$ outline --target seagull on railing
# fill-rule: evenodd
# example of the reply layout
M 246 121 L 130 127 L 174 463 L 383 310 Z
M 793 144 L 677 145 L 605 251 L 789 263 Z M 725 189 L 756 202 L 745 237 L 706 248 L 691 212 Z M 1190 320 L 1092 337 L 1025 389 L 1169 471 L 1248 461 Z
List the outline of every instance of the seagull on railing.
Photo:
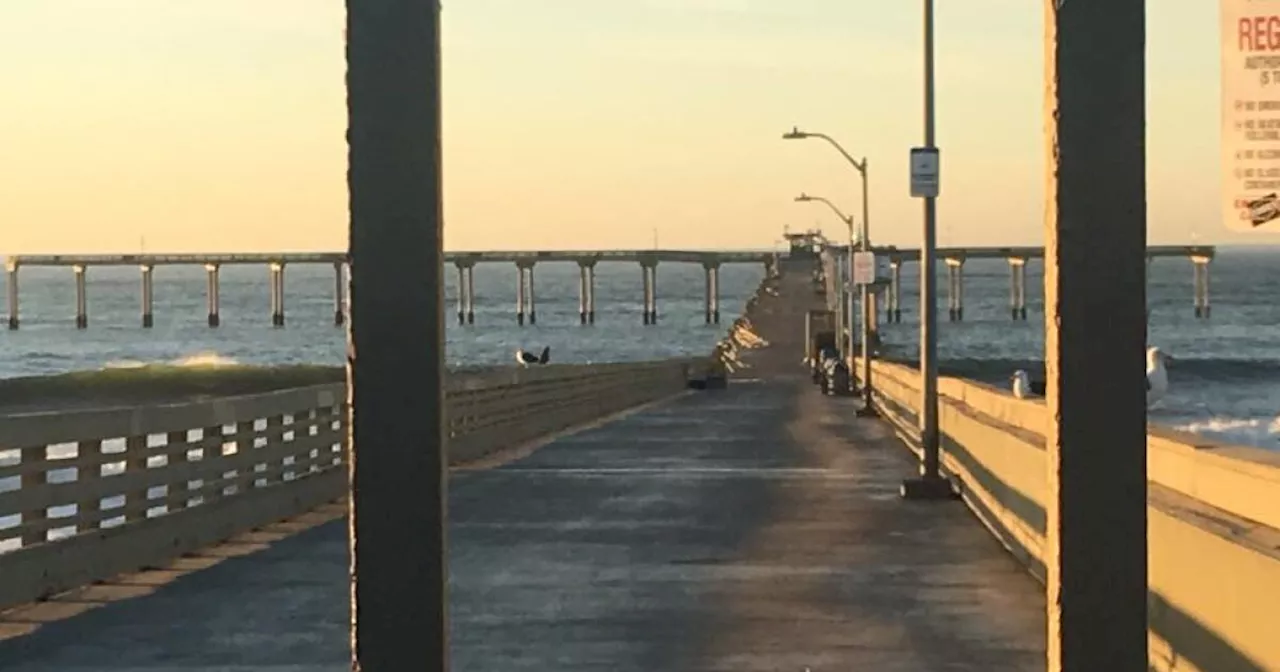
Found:
M 522 349 L 517 349 L 515 356 L 517 361 L 521 366 L 540 365 L 548 364 L 549 360 L 549 345 L 543 348 L 539 357 Z
M 1029 398 L 1035 396 L 1044 396 L 1045 392 L 1045 383 L 1042 381 L 1032 381 L 1025 370 L 1019 369 L 1012 376 L 1014 396 L 1018 398 Z
M 1166 354 L 1158 347 L 1149 347 L 1147 351 L 1147 362 L 1146 371 L 1147 377 L 1146 396 L 1148 408 L 1159 401 L 1167 394 L 1169 384 L 1165 362 L 1174 361 L 1172 357 Z
M 1165 363 L 1173 361 L 1172 357 L 1166 354 L 1159 347 L 1150 347 L 1147 351 L 1146 380 L 1146 404 L 1150 407 L 1161 400 L 1167 393 L 1169 385 L 1168 376 Z M 1045 381 L 1032 381 L 1026 371 L 1019 369 L 1012 375 L 1012 389 L 1015 397 L 1020 398 L 1043 397 L 1045 393 Z

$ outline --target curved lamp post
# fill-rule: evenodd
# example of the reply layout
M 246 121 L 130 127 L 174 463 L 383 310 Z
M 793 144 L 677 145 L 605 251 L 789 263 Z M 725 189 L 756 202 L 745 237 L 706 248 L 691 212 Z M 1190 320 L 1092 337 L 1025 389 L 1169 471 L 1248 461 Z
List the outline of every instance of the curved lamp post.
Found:
M 793 200 L 797 202 L 821 202 L 828 206 L 839 219 L 846 224 L 849 234 L 849 257 L 848 264 L 850 277 L 843 279 L 851 282 L 853 244 L 855 236 L 853 217 L 846 214 L 832 202 L 824 197 L 807 195 L 806 193 L 802 193 Z M 842 311 L 847 313 L 850 324 L 849 332 L 852 333 L 852 322 L 854 313 L 852 288 L 850 285 L 849 301 L 846 303 L 842 301 Z M 851 344 L 849 349 L 844 348 L 845 339 L 843 334 L 840 339 L 841 349 L 845 357 L 850 356 Z M 850 381 L 851 390 L 853 385 L 851 376 Z
M 865 157 L 860 160 L 856 159 L 835 140 L 826 134 L 801 131 L 796 126 L 791 131 L 784 134 L 782 139 L 820 138 L 832 146 L 860 173 L 862 192 L 862 215 L 861 228 L 858 236 L 860 252 L 870 251 L 869 232 L 868 163 Z M 870 352 L 871 315 L 869 297 L 870 289 L 868 285 L 861 285 L 860 297 L 862 305 L 861 352 L 864 408 L 859 411 L 859 415 L 868 416 L 873 415 Z M 851 242 L 848 263 L 850 276 L 853 270 L 852 219 L 841 216 L 850 227 Z M 823 200 L 840 214 L 838 209 L 825 199 L 808 198 L 804 200 Z M 850 314 L 854 311 L 849 306 Z

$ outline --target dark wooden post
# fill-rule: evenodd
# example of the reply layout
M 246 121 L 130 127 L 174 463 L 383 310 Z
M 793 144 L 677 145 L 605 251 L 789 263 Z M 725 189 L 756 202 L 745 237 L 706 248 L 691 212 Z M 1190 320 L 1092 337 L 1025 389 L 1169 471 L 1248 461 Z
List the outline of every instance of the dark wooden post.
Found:
M 1138 671 L 1147 669 L 1147 564 L 1145 356 L 1145 15 L 1144 0 L 1093 2 L 1046 0 L 1046 208 L 1045 299 L 1048 426 L 1047 443 L 1050 468 L 1047 531 L 1048 667 L 1049 672 Z
M 448 669 L 446 460 L 443 429 L 443 348 L 440 36 L 438 0 L 347 0 L 350 227 L 350 315 L 348 352 L 350 445 L 350 525 L 353 669 L 363 672 L 442 672 Z

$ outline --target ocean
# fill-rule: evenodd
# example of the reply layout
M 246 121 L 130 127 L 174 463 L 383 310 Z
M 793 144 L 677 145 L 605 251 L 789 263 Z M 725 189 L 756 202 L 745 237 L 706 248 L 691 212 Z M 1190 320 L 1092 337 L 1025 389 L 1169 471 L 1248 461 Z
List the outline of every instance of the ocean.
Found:
M 221 278 L 222 327 L 211 329 L 205 325 L 205 273 L 199 267 L 160 267 L 155 271 L 154 329 L 140 328 L 139 273 L 133 267 L 97 267 L 88 270 L 89 329 L 74 329 L 75 291 L 70 269 L 32 267 L 21 270 L 22 329 L 0 332 L 0 377 L 45 374 L 139 363 L 231 361 L 252 364 L 315 363 L 339 365 L 343 362 L 345 330 L 333 326 L 333 277 L 331 267 L 298 265 L 288 268 L 286 296 L 287 327 L 271 328 L 266 267 L 224 267 Z M 693 264 L 663 264 L 657 274 L 659 324 L 647 327 L 642 324 L 641 270 L 637 264 L 601 263 L 596 272 L 596 325 L 579 326 L 576 264 L 545 263 L 537 265 L 537 326 L 518 327 L 515 320 L 516 269 L 510 264 L 482 264 L 476 268 L 476 324 L 464 327 L 456 324 L 456 275 L 450 267 L 445 274 L 448 324 L 446 358 L 452 366 L 513 363 L 514 349 L 550 346 L 552 362 L 597 362 L 657 358 L 709 352 L 761 281 L 762 264 L 725 265 L 720 272 L 721 326 L 703 324 L 703 269 Z M 1159 259 L 1152 265 L 1149 288 L 1150 340 L 1176 359 L 1169 367 L 1170 393 L 1149 415 L 1150 421 L 1233 443 L 1280 449 L 1280 254 L 1274 249 L 1220 249 L 1211 274 L 1212 319 L 1196 320 L 1192 306 L 1192 268 L 1189 259 Z M 1044 340 L 1041 262 L 1029 262 L 1027 277 L 1028 321 L 1009 320 L 1007 264 L 1001 260 L 970 260 L 965 267 L 965 321 L 947 322 L 945 291 L 939 296 L 939 356 L 944 369 L 1004 387 L 1016 368 L 1040 371 Z M 885 344 L 896 355 L 915 358 L 918 346 L 918 269 L 912 264 L 903 269 L 902 324 L 880 323 Z M 1099 338 L 1105 338 L 1106 323 L 1099 322 Z

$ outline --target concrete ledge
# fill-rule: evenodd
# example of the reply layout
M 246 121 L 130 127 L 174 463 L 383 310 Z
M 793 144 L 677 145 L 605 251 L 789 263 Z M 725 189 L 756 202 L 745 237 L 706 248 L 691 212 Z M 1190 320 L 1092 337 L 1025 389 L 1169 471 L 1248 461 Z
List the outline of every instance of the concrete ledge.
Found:
M 1274 610 L 1280 599 L 1280 484 L 1280 456 L 1255 448 L 1219 445 L 1199 437 L 1152 426 L 1148 436 L 1150 593 L 1150 651 L 1152 670 L 1202 672 L 1280 670 L 1280 638 L 1275 637 Z M 943 471 L 959 483 L 963 498 L 980 521 L 1043 583 L 1045 576 L 1043 560 L 1048 464 L 1043 440 L 1044 406 L 1039 401 L 1021 400 L 992 387 L 957 379 L 940 380 L 939 418 Z M 920 392 L 918 372 L 896 364 L 874 362 L 876 407 L 913 452 L 920 454 L 916 415 Z

